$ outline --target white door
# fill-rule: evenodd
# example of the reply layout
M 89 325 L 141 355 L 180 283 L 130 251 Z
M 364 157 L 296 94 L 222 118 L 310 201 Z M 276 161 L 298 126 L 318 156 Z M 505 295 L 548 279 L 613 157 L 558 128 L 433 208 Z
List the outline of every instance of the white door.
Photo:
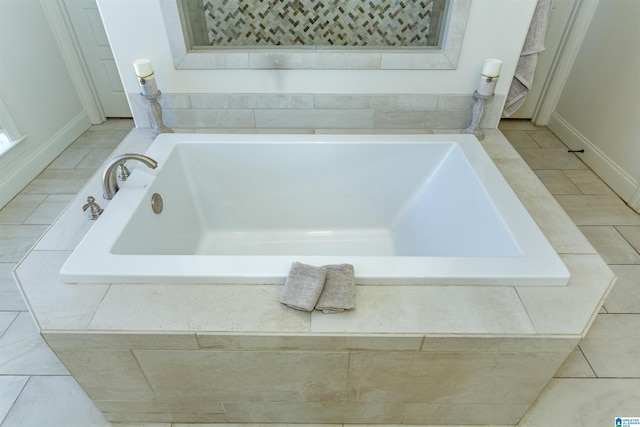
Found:
M 553 65 L 553 61 L 565 36 L 565 30 L 569 22 L 574 5 L 577 0 L 554 0 L 545 39 L 545 50 L 540 54 L 537 65 L 532 86 L 523 105 L 509 117 L 512 118 L 531 119 L 539 102 L 545 83 Z
M 132 117 L 131 113 L 103 24 L 95 0 L 64 0 L 75 33 L 104 111 L 107 117 Z

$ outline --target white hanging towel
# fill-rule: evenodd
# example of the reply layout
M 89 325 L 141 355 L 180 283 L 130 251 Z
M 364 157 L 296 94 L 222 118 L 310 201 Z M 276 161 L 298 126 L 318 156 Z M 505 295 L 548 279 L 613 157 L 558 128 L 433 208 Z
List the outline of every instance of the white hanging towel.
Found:
M 544 43 L 553 0 L 538 0 L 523 48 L 509 92 L 506 99 L 503 115 L 507 118 L 516 111 L 523 104 L 532 84 L 539 54 L 544 50 Z

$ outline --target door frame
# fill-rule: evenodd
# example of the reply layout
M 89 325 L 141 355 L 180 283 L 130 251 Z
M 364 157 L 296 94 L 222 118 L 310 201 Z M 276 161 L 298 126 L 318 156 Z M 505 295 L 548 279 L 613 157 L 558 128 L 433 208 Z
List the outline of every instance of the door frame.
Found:
M 40 0 L 41 5 L 48 20 L 80 100 L 90 119 L 93 124 L 100 124 L 106 120 L 106 116 L 93 81 L 90 75 L 89 70 L 81 51 L 78 39 L 72 25 L 65 6 L 62 0 Z
M 543 86 L 539 101 L 534 110 L 531 121 L 537 125 L 546 126 L 556 108 L 574 62 L 576 58 L 587 30 L 595 13 L 599 0 L 575 0 L 571 14 L 560 42 L 560 46 L 555 55 L 548 75 Z

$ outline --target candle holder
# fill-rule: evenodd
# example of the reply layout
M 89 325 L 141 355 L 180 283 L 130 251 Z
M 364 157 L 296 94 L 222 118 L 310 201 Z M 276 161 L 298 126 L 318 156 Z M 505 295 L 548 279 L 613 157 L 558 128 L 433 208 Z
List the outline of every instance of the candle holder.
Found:
M 158 88 L 153 77 L 146 79 L 140 76 L 139 81 L 141 85 L 141 96 L 148 101 L 148 112 L 152 127 L 154 138 L 161 133 L 173 133 L 173 130 L 164 125 L 162 118 L 162 108 L 157 99 L 161 96 L 161 92 Z
M 485 136 L 483 131 L 479 127 L 480 122 L 484 114 L 485 106 L 487 102 L 495 96 L 492 94 L 487 95 L 481 94 L 477 91 L 474 91 L 474 96 L 476 100 L 472 110 L 472 119 L 471 124 L 467 128 L 462 131 L 463 134 L 471 134 L 475 136 L 478 140 L 483 140 Z

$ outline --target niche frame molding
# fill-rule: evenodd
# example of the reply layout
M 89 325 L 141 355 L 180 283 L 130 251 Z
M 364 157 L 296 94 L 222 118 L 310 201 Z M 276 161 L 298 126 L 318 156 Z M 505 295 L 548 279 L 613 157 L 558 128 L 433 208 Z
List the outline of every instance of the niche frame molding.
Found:
M 181 12 L 178 4 L 180 0 L 159 0 L 163 16 L 175 69 L 329 69 L 350 70 L 354 69 L 385 70 L 439 70 L 456 69 L 457 67 L 472 0 L 449 0 L 449 4 L 441 48 L 367 49 L 359 49 L 355 48 L 347 50 L 328 47 L 302 48 L 266 48 L 236 49 L 222 48 L 218 50 L 191 49 L 187 44 L 187 38 L 183 28 Z

